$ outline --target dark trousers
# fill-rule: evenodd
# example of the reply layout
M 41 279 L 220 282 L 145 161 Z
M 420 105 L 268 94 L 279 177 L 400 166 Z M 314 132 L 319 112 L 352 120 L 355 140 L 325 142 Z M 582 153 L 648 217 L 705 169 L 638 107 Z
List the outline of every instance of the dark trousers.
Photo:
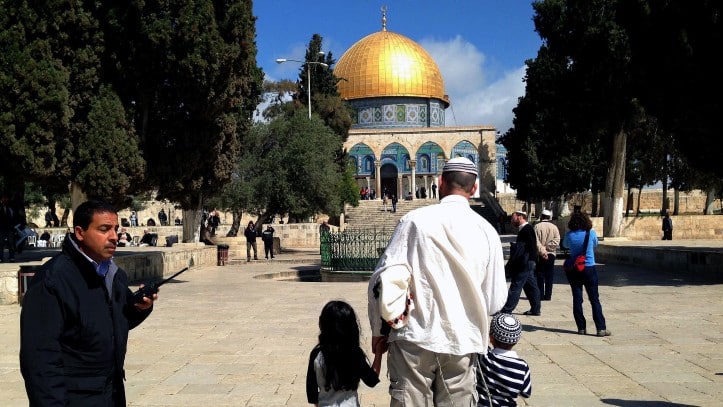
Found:
M 663 239 L 661 240 L 672 240 L 672 229 L 670 230 L 664 230 L 663 233 Z
M 571 288 L 573 300 L 573 314 L 578 330 L 586 330 L 586 321 L 583 310 L 583 286 L 587 294 L 592 310 L 593 319 L 597 330 L 606 330 L 606 323 L 599 298 L 598 283 L 598 275 L 595 266 L 587 267 L 581 272 L 576 270 L 567 271 L 566 275 Z
M 530 304 L 532 313 L 541 313 L 541 304 L 540 293 L 534 272 L 536 265 L 536 261 L 528 261 L 526 267 L 518 272 L 514 273 L 511 277 L 511 284 L 509 288 L 507 301 L 501 311 L 504 313 L 512 313 L 517 306 L 523 289 Z
M 256 241 L 248 241 L 247 239 L 247 245 L 246 249 L 247 253 L 247 261 L 251 261 L 251 251 L 253 248 L 253 252 L 254 260 L 258 260 L 257 255 L 257 245 Z
M 554 276 L 554 270 L 555 254 L 548 253 L 547 260 L 539 256 L 536 268 L 536 272 L 537 282 L 541 298 L 544 300 L 551 300 Z
M 273 249 L 273 241 L 264 241 L 264 246 L 265 258 L 268 259 L 269 257 L 273 259 L 274 258 Z

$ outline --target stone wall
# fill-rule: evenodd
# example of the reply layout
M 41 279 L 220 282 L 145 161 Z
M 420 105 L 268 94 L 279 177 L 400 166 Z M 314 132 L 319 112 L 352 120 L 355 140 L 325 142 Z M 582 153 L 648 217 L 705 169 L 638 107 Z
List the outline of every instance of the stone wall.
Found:
M 680 193 L 678 202 L 679 206 L 679 214 L 702 214 L 705 207 L 706 196 L 704 192 L 695 190 L 689 193 Z M 663 194 L 661 189 L 652 189 L 648 190 L 644 190 L 640 196 L 640 212 L 647 213 L 659 213 L 662 206 L 662 198 Z M 511 193 L 498 193 L 496 196 L 498 201 L 504 210 L 509 214 L 524 207 L 525 202 L 517 200 L 515 194 Z M 572 210 L 574 205 L 579 205 L 590 214 L 592 207 L 592 193 L 576 194 L 568 203 L 569 209 Z M 632 189 L 633 194 L 630 209 L 630 214 L 636 214 L 638 207 L 638 189 Z M 674 207 L 674 190 L 669 190 L 667 196 L 669 202 L 668 207 L 672 210 Z M 715 201 L 713 206 L 715 210 L 721 210 L 721 199 Z M 624 201 L 623 207 L 627 207 L 628 203 L 627 190 L 622 200 Z M 535 209 L 531 213 L 536 213 Z
M 157 280 L 169 276 L 185 267 L 189 267 L 189 272 L 201 266 L 217 265 L 217 248 L 196 243 L 177 244 L 170 248 L 160 249 L 151 247 L 139 248 L 132 254 L 120 254 L 115 257 L 115 262 L 127 272 L 130 281 L 134 283 Z M 0 304 L 10 304 L 18 302 L 19 287 L 18 272 L 31 273 L 41 266 L 48 258 L 39 261 L 22 263 L 13 263 L 14 267 L 9 264 L 0 269 Z
M 673 223 L 673 239 L 714 240 L 723 239 L 723 215 L 681 215 L 679 216 L 671 216 Z M 662 218 L 658 216 L 645 216 L 643 217 L 628 217 L 623 219 L 620 237 L 632 240 L 660 240 L 662 236 Z M 598 217 L 592 218 L 594 228 L 599 237 L 603 237 L 603 217 Z M 554 220 L 563 236 L 567 228 L 568 218 L 562 218 Z

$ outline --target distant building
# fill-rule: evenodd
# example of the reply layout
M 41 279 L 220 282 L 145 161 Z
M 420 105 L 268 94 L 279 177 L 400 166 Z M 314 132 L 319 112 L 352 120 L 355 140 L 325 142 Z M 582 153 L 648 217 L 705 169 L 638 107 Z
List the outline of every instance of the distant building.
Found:
M 403 198 L 410 190 L 413 194 L 422 187 L 431 192 L 431 185 L 437 181 L 445 162 L 454 157 L 465 156 L 477 164 L 480 174 L 478 194 L 493 194 L 496 186 L 496 130 L 492 125 L 445 127 L 445 110 L 450 104 L 449 97 L 445 94 L 444 81 L 436 63 L 420 45 L 405 36 L 386 30 L 386 16 L 383 16 L 381 31 L 369 35 L 358 41 L 341 56 L 334 68 L 334 74 L 342 80 L 337 84 L 340 95 L 353 106 L 352 128 L 344 145 L 355 168 L 355 176 L 360 187 L 375 189 L 377 198 L 381 198 L 383 190 Z

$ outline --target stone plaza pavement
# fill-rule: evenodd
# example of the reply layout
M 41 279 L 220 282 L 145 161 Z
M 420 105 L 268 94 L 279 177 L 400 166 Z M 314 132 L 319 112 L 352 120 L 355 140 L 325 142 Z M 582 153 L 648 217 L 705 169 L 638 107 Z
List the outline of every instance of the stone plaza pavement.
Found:
M 369 352 L 370 335 L 366 313 L 366 282 L 328 283 L 298 280 L 297 274 L 318 268 L 318 254 L 313 252 L 281 253 L 274 262 L 261 261 L 231 266 L 194 268 L 162 287 L 154 312 L 141 326 L 131 332 L 126 364 L 128 405 L 133 406 L 306 406 L 305 379 L 309 352 L 316 343 L 318 315 L 323 305 L 332 298 L 346 300 L 354 307 L 361 322 L 364 349 Z M 520 315 L 529 307 L 524 296 L 516 312 L 524 326 L 522 340 L 514 349 L 531 365 L 533 397 L 517 400 L 521 406 L 722 406 L 723 398 L 723 269 L 719 276 L 694 277 L 618 265 L 599 265 L 601 301 L 612 337 L 578 336 L 571 310 L 571 295 L 558 261 L 552 301 L 543 303 L 541 317 Z M 0 406 L 27 406 L 27 401 L 18 365 L 20 306 L 0 305 Z M 389 406 L 387 370 L 383 367 L 381 383 L 371 389 L 361 384 L 359 390 L 362 406 Z M 587 298 L 584 304 L 589 331 L 595 330 Z

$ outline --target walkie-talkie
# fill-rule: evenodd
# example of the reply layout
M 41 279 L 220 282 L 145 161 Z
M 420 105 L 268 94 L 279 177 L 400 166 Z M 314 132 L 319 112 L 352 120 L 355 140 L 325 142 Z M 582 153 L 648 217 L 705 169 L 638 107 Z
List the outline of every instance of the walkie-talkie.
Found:
M 133 303 L 142 303 L 144 297 L 152 298 L 152 295 L 158 292 L 158 288 L 162 285 L 166 283 L 189 269 L 186 266 L 185 268 L 174 274 L 168 278 L 161 281 L 157 283 L 150 283 L 145 285 L 134 293 L 132 299 Z

